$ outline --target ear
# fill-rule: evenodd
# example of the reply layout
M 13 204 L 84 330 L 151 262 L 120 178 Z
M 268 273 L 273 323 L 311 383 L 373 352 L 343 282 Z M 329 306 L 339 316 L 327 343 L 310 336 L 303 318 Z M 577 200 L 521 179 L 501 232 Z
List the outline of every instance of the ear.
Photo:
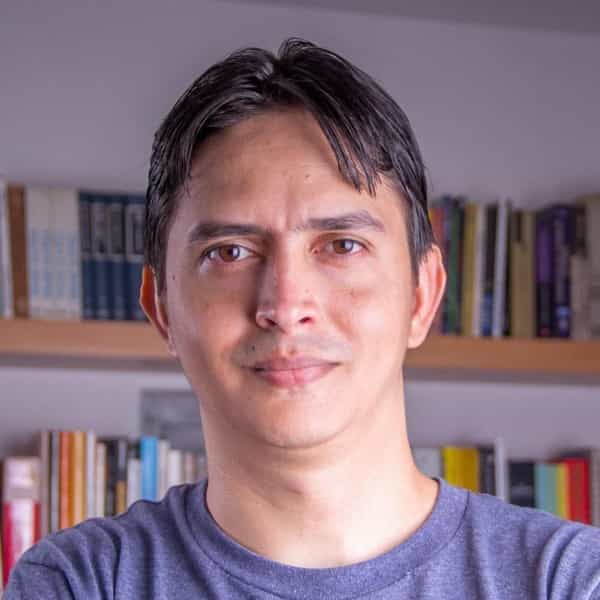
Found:
M 163 295 L 159 294 L 155 273 L 149 265 L 144 265 L 142 273 L 142 280 L 139 299 L 140 304 L 144 312 L 150 321 L 167 344 L 168 351 L 174 358 L 177 354 L 171 334 L 168 321 L 168 316 Z
M 422 344 L 426 337 L 443 296 L 446 284 L 446 274 L 440 250 L 437 245 L 433 245 L 421 261 L 419 268 L 419 280 L 415 290 L 414 304 L 408 339 L 408 348 L 416 348 Z

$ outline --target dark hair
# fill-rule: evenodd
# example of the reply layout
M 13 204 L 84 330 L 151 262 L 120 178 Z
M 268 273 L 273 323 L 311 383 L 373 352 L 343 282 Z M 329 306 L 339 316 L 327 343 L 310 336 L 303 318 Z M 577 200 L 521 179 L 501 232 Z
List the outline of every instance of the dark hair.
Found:
M 159 293 L 164 289 L 167 233 L 180 191 L 188 179 L 196 150 L 209 135 L 271 108 L 300 106 L 309 111 L 319 124 L 335 155 L 341 175 L 359 191 L 365 187 L 372 196 L 382 175 L 397 184 L 406 201 L 406 219 L 412 270 L 416 280 L 420 261 L 433 242 L 433 235 L 427 212 L 427 187 L 424 164 L 407 116 L 390 95 L 367 74 L 336 54 L 304 40 L 292 38 L 282 43 L 277 56 L 263 49 L 248 48 L 237 51 L 202 74 L 177 101 L 156 132 L 150 161 L 144 241 L 145 260 L 155 271 Z

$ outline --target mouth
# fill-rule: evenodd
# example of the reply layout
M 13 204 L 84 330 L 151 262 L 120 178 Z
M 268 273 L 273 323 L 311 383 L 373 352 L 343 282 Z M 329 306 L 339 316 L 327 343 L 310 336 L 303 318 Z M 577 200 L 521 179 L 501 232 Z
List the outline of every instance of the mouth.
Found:
M 290 388 L 303 386 L 322 378 L 335 368 L 339 364 L 335 363 L 317 363 L 304 366 L 275 367 L 267 366 L 255 367 L 251 369 L 254 374 L 272 385 L 282 388 Z

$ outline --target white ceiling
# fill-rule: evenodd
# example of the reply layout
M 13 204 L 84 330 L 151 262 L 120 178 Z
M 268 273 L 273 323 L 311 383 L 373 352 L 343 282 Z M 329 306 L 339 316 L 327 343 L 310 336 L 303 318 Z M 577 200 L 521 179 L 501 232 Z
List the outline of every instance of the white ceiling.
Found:
M 412 0 L 258 0 L 264 3 L 304 6 L 333 10 L 361 12 L 367 14 L 380 14 L 397 16 L 523 28 L 529 28 L 587 33 L 600 33 L 600 0 Z M 256 4 L 257 0 L 232 0 L 233 1 L 248 4 Z

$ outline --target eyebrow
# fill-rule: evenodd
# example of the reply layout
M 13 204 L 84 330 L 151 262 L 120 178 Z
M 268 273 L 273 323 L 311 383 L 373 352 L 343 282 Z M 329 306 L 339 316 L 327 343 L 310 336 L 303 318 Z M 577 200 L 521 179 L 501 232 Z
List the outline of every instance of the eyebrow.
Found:
M 380 232 L 385 232 L 385 227 L 382 221 L 373 216 L 365 209 L 332 217 L 311 218 L 293 228 L 293 232 L 316 231 L 369 230 Z M 253 235 L 266 237 L 272 233 L 271 229 L 252 224 L 211 221 L 197 223 L 190 231 L 187 240 L 188 246 L 220 237 Z

